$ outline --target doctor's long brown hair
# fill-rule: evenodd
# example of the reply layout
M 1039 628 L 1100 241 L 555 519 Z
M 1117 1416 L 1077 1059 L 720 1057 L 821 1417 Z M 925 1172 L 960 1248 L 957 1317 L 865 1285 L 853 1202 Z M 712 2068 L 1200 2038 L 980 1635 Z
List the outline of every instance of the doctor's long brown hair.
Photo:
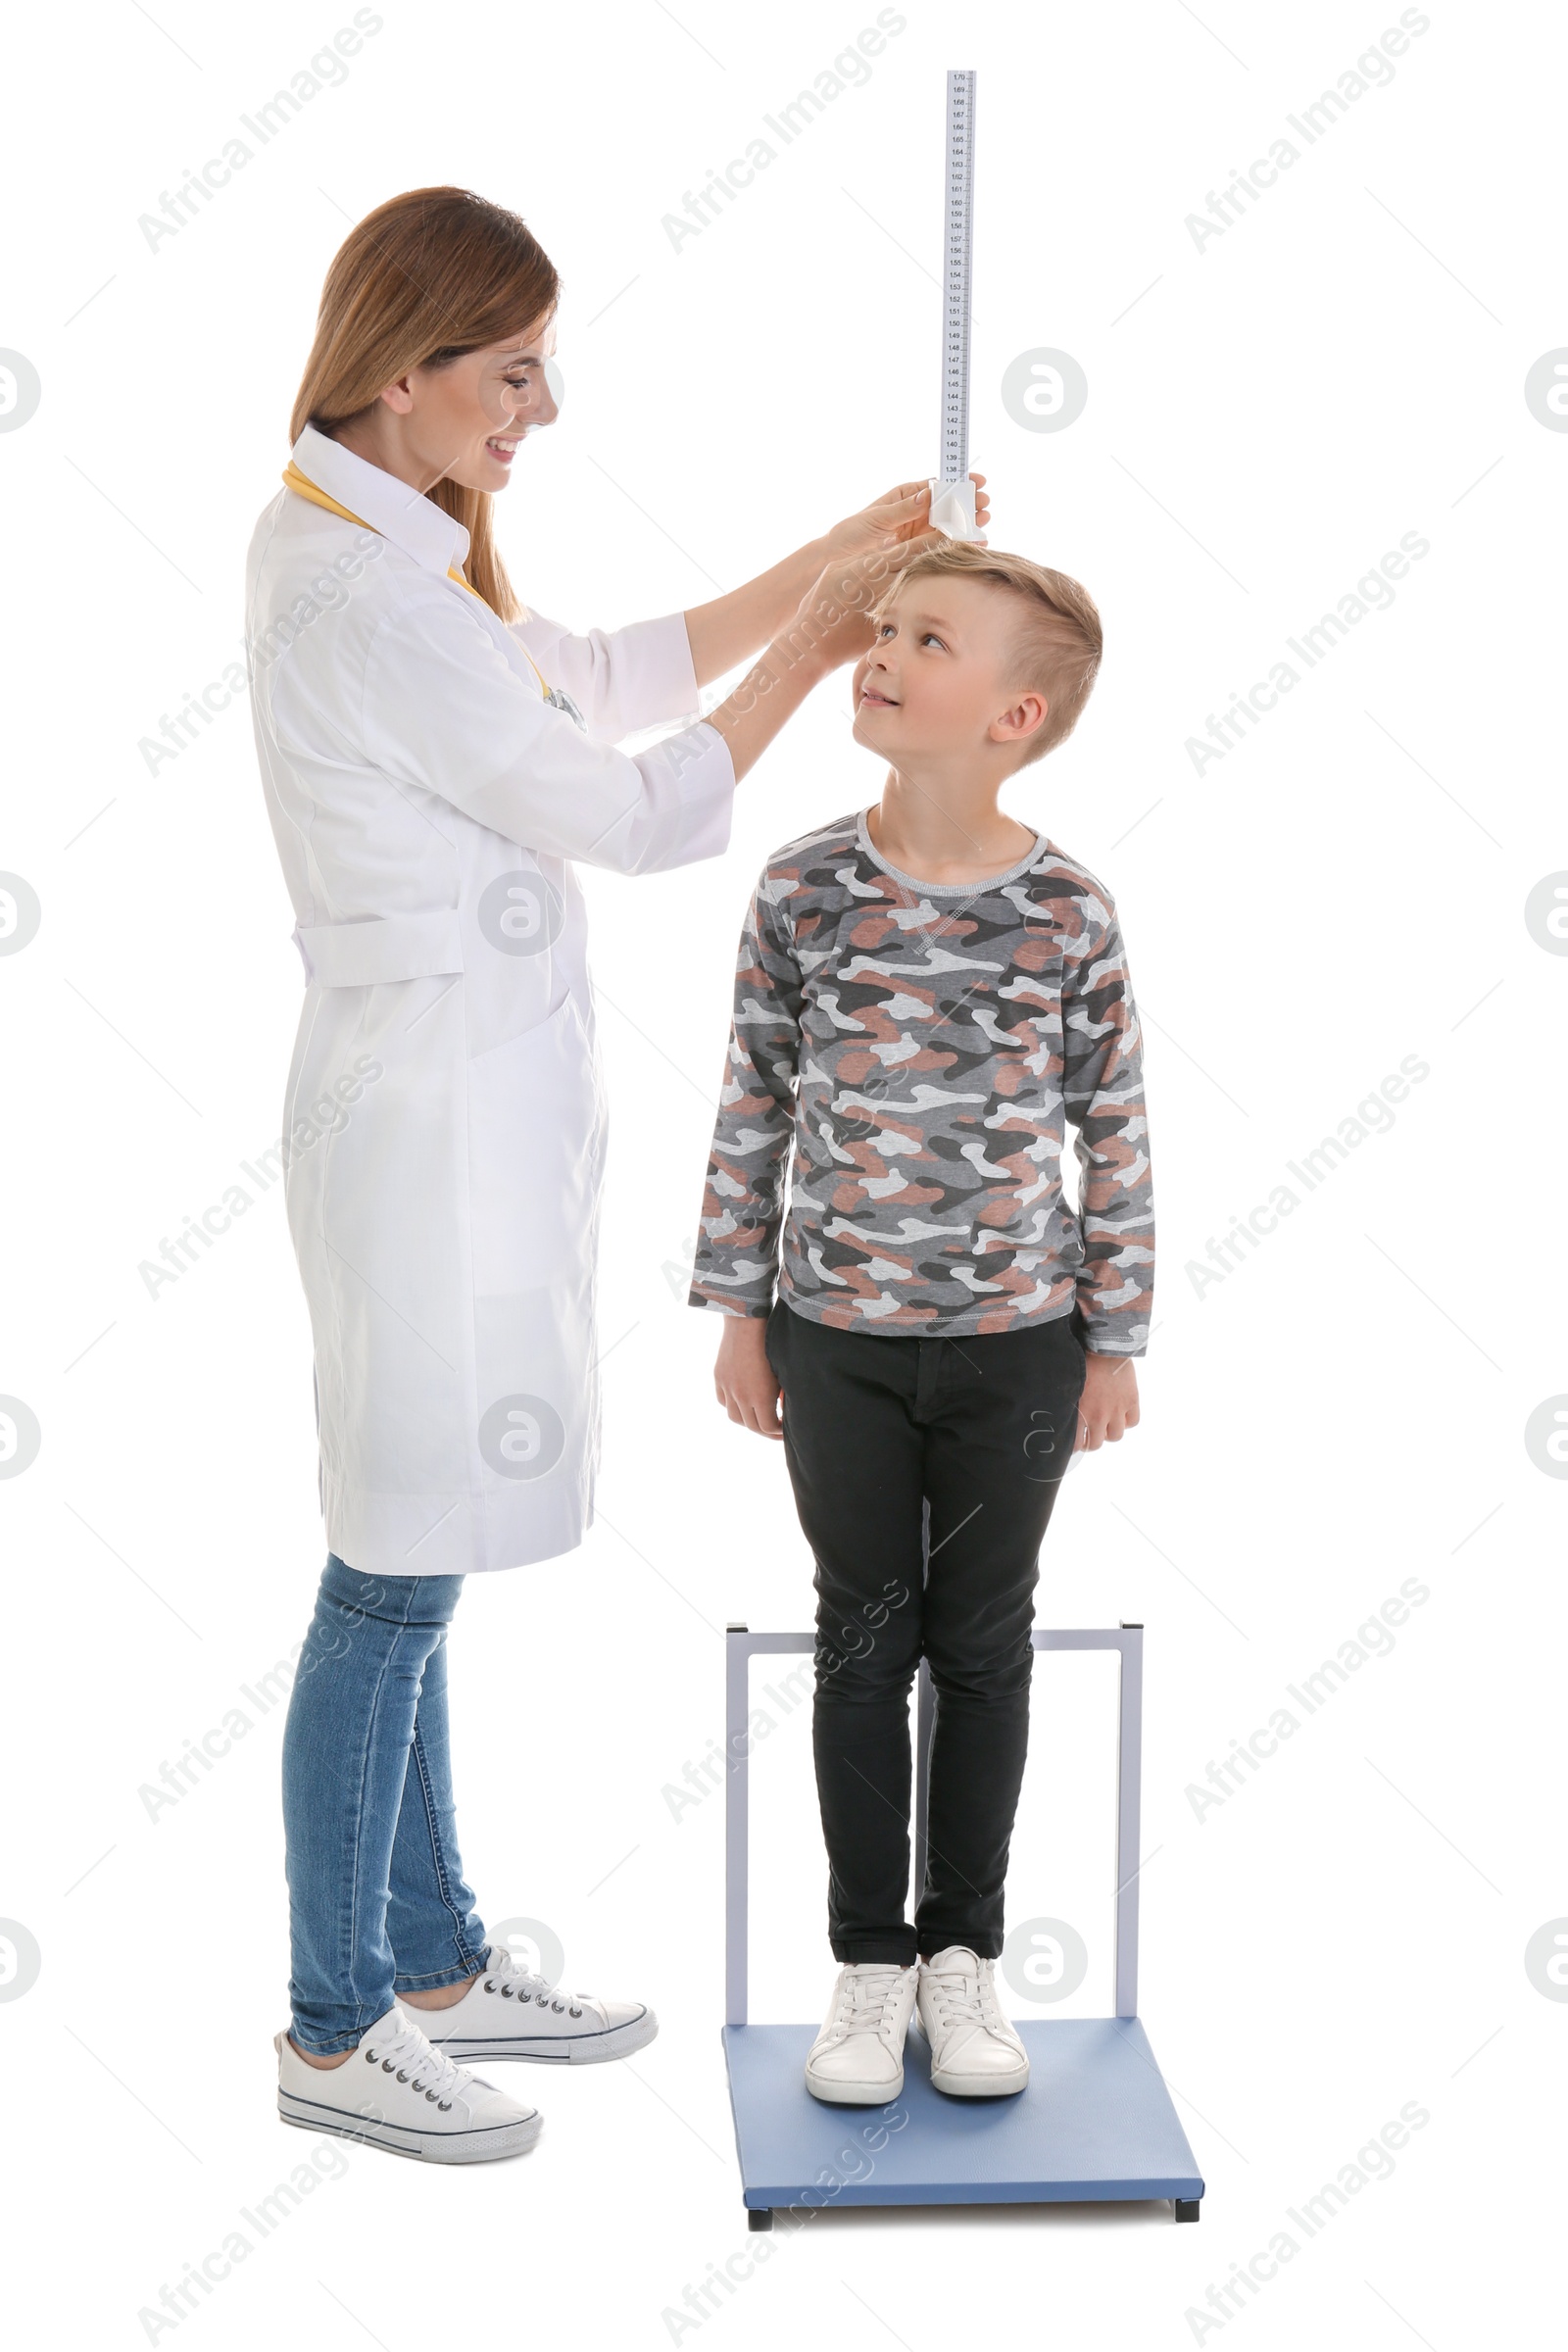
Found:
M 459 187 L 435 187 L 407 192 L 381 205 L 353 229 L 333 259 L 323 286 L 316 335 L 294 406 L 289 432 L 296 441 L 308 422 L 326 432 L 369 409 L 381 390 L 417 366 L 438 365 L 526 331 L 547 317 L 560 299 L 558 272 L 520 217 Z M 469 582 L 505 621 L 519 617 L 523 611 L 493 543 L 490 494 L 442 480 L 426 495 L 470 533 L 466 568 Z

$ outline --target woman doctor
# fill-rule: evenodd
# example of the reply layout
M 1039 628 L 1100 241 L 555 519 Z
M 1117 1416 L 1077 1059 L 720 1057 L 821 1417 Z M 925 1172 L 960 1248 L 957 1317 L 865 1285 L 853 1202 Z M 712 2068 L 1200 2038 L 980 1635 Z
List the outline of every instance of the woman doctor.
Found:
M 598 1431 L 594 1324 L 595 1250 L 605 1127 L 575 859 L 629 874 L 665 870 L 725 850 L 734 786 L 817 681 L 869 641 L 862 608 L 930 534 L 926 485 L 906 483 L 741 588 L 687 612 L 578 636 L 519 606 L 495 550 L 489 512 L 526 435 L 557 415 L 548 380 L 559 277 L 521 219 L 466 191 L 436 187 L 392 199 L 355 228 L 332 263 L 294 414 L 292 461 L 249 551 L 248 610 L 254 722 L 269 812 L 294 909 L 307 985 L 283 1118 L 288 1218 L 312 1317 L 327 1562 L 292 1696 L 282 1754 L 293 2022 L 276 2039 L 283 2120 L 439 2162 L 481 2162 L 530 2146 L 539 2114 L 459 2063 L 468 2059 L 603 2060 L 638 2049 L 657 2030 L 645 2004 L 564 1993 L 488 1942 L 459 1857 L 449 1767 L 445 1638 L 465 1575 L 544 1561 L 576 1546 L 590 1521 Z M 730 699 L 694 723 L 699 688 L 765 647 Z M 668 721 L 680 726 L 635 757 L 610 748 L 630 732 Z

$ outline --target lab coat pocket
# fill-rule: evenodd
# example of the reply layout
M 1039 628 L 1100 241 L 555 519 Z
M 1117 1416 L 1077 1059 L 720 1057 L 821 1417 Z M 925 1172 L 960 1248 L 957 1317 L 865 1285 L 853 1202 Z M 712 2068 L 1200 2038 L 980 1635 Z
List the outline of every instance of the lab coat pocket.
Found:
M 569 996 L 543 1022 L 471 1059 L 467 1066 L 469 1183 L 474 1297 L 514 1297 L 546 1289 L 590 1296 L 606 1127 L 595 1054 L 574 1002 Z

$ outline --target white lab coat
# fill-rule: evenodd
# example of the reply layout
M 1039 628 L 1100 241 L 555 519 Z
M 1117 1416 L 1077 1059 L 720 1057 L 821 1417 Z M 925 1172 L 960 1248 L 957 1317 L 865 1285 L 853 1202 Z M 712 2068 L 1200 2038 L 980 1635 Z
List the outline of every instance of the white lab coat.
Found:
M 284 1110 L 287 1211 L 314 1330 L 322 1509 L 329 1548 L 363 1573 L 414 1575 L 498 1570 L 568 1551 L 590 1524 L 598 1434 L 594 1292 L 605 1115 L 574 858 L 628 873 L 664 869 L 723 852 L 735 780 L 724 739 L 700 720 L 632 758 L 608 747 L 631 731 L 695 712 L 697 686 L 681 614 L 578 637 L 536 615 L 510 629 L 447 573 L 466 554 L 467 534 L 430 501 L 310 427 L 293 451 L 295 465 L 369 528 L 365 530 L 284 489 L 261 516 L 248 557 L 248 627 L 256 738 L 268 804 L 308 979 Z M 524 645 L 552 687 L 571 697 L 586 724 L 546 701 Z

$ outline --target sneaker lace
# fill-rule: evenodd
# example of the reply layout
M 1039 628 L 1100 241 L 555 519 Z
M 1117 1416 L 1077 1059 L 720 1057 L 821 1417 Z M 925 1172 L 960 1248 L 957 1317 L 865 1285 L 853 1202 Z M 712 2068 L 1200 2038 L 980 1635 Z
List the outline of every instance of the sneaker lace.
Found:
M 926 1968 L 927 1985 L 935 1994 L 943 2025 L 972 2024 L 988 2029 L 991 2023 L 990 2011 L 995 2003 L 989 1969 L 983 1965 L 973 1980 L 964 1971 L 936 1972 Z
M 416 2093 L 421 2092 L 442 2112 L 449 2112 L 456 2096 L 466 2091 L 475 2079 L 468 2071 L 434 2048 L 419 2028 L 400 2012 L 397 2030 L 380 2035 L 363 2045 L 360 2057 Z
M 483 1979 L 484 1990 L 523 2003 L 534 2002 L 542 2009 L 548 2008 L 577 2018 L 584 2013 L 578 1998 L 551 1984 L 540 1973 L 522 1969 L 503 1946 L 493 1946 Z
M 838 1989 L 838 2004 L 831 2030 L 839 2037 L 863 2030 L 881 2031 L 908 1971 L 892 1964 L 874 1969 L 862 1964 L 859 1968 L 849 1967 L 842 1970 Z

